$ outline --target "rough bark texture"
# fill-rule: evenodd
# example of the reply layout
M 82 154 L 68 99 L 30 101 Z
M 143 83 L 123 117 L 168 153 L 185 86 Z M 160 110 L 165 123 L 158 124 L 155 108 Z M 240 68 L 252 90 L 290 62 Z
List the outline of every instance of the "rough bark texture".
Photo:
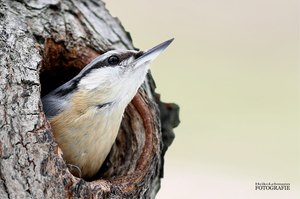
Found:
M 111 49 L 134 49 L 129 35 L 122 27 L 117 19 L 112 17 L 100 0 L 81 1 L 77 0 L 0 0 L 0 147 L 0 198 L 146 198 L 154 198 L 160 186 L 160 179 L 163 173 L 163 155 L 174 138 L 173 127 L 178 126 L 178 107 L 174 104 L 165 104 L 159 101 L 159 97 L 154 91 L 155 86 L 150 74 L 147 80 L 126 110 L 123 122 L 117 139 L 104 165 L 95 180 L 90 182 L 74 177 L 69 171 L 63 159 L 60 151 L 52 136 L 51 128 L 42 110 L 40 97 L 71 78 L 96 56 Z

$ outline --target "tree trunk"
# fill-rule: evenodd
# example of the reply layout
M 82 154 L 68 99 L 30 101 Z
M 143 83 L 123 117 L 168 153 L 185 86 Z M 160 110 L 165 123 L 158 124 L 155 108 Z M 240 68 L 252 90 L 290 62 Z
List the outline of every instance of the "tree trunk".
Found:
M 93 181 L 89 182 L 72 175 L 66 166 L 59 148 L 53 138 L 50 125 L 42 110 L 41 96 L 52 90 L 70 79 L 95 57 L 111 49 L 133 49 L 130 35 L 126 32 L 117 19 L 112 17 L 106 9 L 103 2 L 99 0 L 14 0 L 0 0 L 0 150 L 0 198 L 137 198 L 154 198 L 160 187 L 160 179 L 163 174 L 163 156 L 174 138 L 173 127 L 178 126 L 178 107 L 174 104 L 167 104 L 160 102 L 159 96 L 154 92 L 155 85 L 150 74 L 142 87 L 127 108 L 124 117 L 117 139 L 108 157 L 98 174 Z

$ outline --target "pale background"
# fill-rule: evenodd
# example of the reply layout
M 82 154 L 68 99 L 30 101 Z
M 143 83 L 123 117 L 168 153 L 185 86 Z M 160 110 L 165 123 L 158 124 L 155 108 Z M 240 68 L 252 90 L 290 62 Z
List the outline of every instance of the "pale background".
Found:
M 175 129 L 176 139 L 166 155 L 165 177 L 162 181 L 162 187 L 156 198 L 163 199 L 181 199 L 185 198 L 218 199 L 300 199 L 300 193 L 300 55 L 299 0 L 293 0 L 170 0 L 106 0 L 107 8 L 122 21 L 125 28 L 130 32 L 136 47 L 146 49 L 175 36 L 175 41 L 152 65 L 152 71 L 158 87 L 157 91 L 162 94 L 163 101 L 179 103 L 181 110 L 181 125 Z M 291 183 L 291 191 L 254 191 L 255 182 Z

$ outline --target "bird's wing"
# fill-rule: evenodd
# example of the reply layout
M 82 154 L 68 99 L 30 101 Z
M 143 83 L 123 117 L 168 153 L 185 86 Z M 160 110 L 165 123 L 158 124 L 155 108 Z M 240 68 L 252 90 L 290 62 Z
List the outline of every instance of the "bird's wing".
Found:
M 43 108 L 44 111 L 48 119 L 59 114 L 59 113 L 65 109 L 68 104 L 68 100 L 65 98 L 68 96 L 63 97 L 55 95 L 54 95 L 53 92 L 50 93 L 42 98 Z

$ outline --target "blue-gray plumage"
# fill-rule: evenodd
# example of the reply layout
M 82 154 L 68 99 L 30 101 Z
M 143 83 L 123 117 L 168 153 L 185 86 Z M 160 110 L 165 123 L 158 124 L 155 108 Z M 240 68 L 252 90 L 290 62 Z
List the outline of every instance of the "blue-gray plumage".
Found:
M 135 95 L 138 89 L 145 79 L 151 61 L 159 55 L 173 40 L 173 38 L 145 52 L 132 50 L 116 50 L 110 51 L 96 58 L 90 63 L 76 76 L 72 79 L 43 97 L 42 100 L 44 111 L 51 124 L 55 139 L 62 150 L 63 156 L 67 163 L 78 167 L 81 171 L 81 177 L 89 178 L 96 174 L 109 152 L 116 138 L 124 111 L 126 107 Z

